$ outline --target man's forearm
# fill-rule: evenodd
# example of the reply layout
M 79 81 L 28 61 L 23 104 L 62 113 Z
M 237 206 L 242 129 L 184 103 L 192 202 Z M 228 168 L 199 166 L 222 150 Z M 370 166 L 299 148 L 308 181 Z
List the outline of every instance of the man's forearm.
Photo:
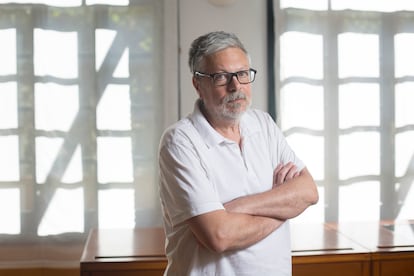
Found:
M 261 193 L 238 198 L 224 205 L 227 211 L 244 213 L 253 215 L 264 216 L 285 220 L 295 217 L 304 211 L 308 206 L 315 204 L 318 200 L 318 195 L 315 183 L 305 167 L 298 176 L 285 182 L 284 184 L 276 186 L 271 190 Z
M 284 221 L 278 220 L 273 218 L 256 216 L 238 213 L 231 213 L 225 210 L 218 210 L 191 218 L 188 222 L 192 232 L 200 243 L 205 247 L 215 252 L 220 253 L 231 250 L 243 249 L 256 243 L 262 240 L 278 228 Z

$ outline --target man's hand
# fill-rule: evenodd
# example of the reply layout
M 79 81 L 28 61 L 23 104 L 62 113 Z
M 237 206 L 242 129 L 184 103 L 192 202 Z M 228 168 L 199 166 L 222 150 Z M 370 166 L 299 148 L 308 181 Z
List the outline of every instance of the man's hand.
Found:
M 273 173 L 273 188 L 277 187 L 289 180 L 296 178 L 300 173 L 297 169 L 297 167 L 291 162 L 290 162 L 286 164 L 279 164 L 275 169 Z

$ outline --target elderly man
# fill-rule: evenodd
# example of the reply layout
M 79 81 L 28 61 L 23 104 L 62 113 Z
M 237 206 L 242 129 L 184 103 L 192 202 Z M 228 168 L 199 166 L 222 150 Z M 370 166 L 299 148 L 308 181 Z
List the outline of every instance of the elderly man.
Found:
M 161 140 L 159 150 L 160 182 L 160 194 L 166 238 L 166 252 L 168 263 L 165 275 L 291 275 L 290 237 L 288 219 L 295 217 L 318 200 L 318 193 L 312 177 L 305 166 L 288 145 L 279 128 L 267 113 L 251 108 L 251 83 L 255 80 L 256 70 L 251 67 L 250 58 L 244 46 L 234 34 L 223 32 L 212 32 L 198 38 L 192 43 L 189 54 L 189 65 L 193 76 L 192 81 L 199 98 L 196 102 L 192 113 L 166 130 Z

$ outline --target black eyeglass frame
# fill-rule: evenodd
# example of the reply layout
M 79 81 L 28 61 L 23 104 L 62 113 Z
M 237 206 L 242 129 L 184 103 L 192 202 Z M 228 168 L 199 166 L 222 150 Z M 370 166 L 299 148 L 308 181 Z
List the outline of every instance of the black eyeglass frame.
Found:
M 221 72 L 209 74 L 196 71 L 194 72 L 194 76 L 203 77 L 207 77 L 211 78 L 212 81 L 215 86 L 221 86 L 225 86 L 229 84 L 233 78 L 235 76 L 237 80 L 240 84 L 247 84 L 252 83 L 255 79 L 255 75 L 256 77 L 257 70 L 256 70 L 252 68 L 248 68 L 250 69 L 233 72 Z M 246 82 L 241 82 L 239 79 L 239 74 L 243 72 L 248 72 L 250 81 Z M 225 75 L 226 77 L 226 83 L 218 85 L 216 83 L 216 79 L 214 78 L 218 75 Z

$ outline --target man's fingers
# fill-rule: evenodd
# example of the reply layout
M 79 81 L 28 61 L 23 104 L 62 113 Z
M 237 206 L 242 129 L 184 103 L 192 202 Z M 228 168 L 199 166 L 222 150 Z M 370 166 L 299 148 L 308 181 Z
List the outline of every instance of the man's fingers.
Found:
M 294 178 L 299 175 L 299 172 L 297 171 L 297 167 L 291 162 L 288 163 L 284 165 L 280 164 L 275 168 L 273 178 L 273 182 L 275 186 L 280 185 L 289 180 Z

